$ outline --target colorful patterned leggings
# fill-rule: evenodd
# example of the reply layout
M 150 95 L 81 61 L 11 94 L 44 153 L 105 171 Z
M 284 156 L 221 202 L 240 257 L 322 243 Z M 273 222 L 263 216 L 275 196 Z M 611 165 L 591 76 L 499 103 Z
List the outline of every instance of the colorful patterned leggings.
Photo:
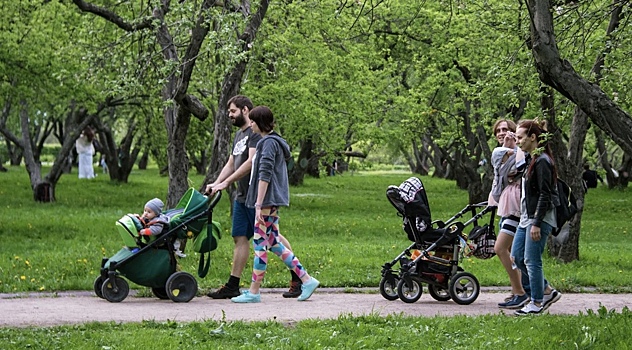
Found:
M 264 223 L 255 222 L 253 242 L 254 252 L 254 260 L 252 282 L 262 282 L 266 271 L 268 259 L 267 253 L 268 249 L 281 258 L 287 267 L 292 270 L 301 278 L 307 273 L 293 253 L 277 240 L 279 232 L 278 227 L 279 216 L 277 207 L 262 209 L 262 215 L 264 219 Z

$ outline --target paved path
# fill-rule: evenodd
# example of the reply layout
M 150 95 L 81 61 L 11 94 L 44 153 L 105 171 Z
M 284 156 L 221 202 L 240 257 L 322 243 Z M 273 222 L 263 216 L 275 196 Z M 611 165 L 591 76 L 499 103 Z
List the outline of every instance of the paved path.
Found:
M 495 305 L 507 295 L 506 291 L 483 289 L 477 300 L 471 305 L 459 305 L 451 301 L 445 302 L 434 301 L 426 292 L 417 303 L 408 304 L 399 300 L 387 301 L 374 289 L 365 289 L 355 293 L 346 293 L 339 289 L 322 289 L 318 290 L 308 301 L 302 302 L 282 298 L 280 289 L 262 289 L 262 302 L 254 308 L 250 305 L 233 303 L 229 300 L 214 300 L 205 296 L 197 297 L 188 303 L 175 303 L 169 300 L 159 300 L 155 298 L 130 296 L 120 303 L 111 303 L 86 291 L 76 292 L 66 292 L 54 295 L 37 293 L 12 295 L 0 295 L 0 327 L 10 327 L 47 326 L 83 323 L 92 321 L 137 322 L 144 320 L 185 322 L 189 321 L 220 320 L 233 321 L 237 320 L 250 321 L 277 320 L 286 324 L 309 318 L 331 319 L 344 315 L 356 315 L 377 314 L 381 315 L 400 314 L 415 316 L 451 316 L 459 314 L 468 315 L 497 314 L 504 312 Z M 550 314 L 576 314 L 591 309 L 596 311 L 602 304 L 609 310 L 614 309 L 620 311 L 624 307 L 632 308 L 632 294 L 571 294 L 565 293 L 560 300 L 549 309 Z

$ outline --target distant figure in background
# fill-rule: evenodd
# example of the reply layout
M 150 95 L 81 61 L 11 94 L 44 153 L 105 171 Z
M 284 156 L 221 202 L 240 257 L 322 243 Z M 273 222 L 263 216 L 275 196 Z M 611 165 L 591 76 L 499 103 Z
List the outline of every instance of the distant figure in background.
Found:
M 598 183 L 596 182 L 599 181 L 603 184 L 604 182 L 600 175 L 594 170 L 590 170 L 590 168 L 589 164 L 585 164 L 584 167 L 584 171 L 582 175 L 583 180 L 584 182 L 584 186 L 586 191 L 590 188 L 597 188 Z
M 106 162 L 106 158 L 104 154 L 101 157 L 100 164 L 103 170 L 103 173 L 106 174 L 110 171 L 109 170 Z
M 93 160 L 93 156 L 95 153 L 95 149 L 92 143 L 94 137 L 94 133 L 91 128 L 87 127 L 82 131 L 80 136 L 76 141 L 76 148 L 78 155 L 78 160 L 79 168 L 78 175 L 79 179 L 91 179 L 95 177 L 94 170 L 92 162 Z

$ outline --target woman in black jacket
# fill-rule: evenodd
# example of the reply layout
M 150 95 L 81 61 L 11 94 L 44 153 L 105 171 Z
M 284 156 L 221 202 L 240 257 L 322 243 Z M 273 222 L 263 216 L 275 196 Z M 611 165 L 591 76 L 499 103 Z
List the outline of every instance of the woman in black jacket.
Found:
M 558 201 L 555 187 L 557 172 L 552 153 L 546 137 L 546 127 L 535 120 L 524 120 L 519 123 L 516 133 L 517 143 L 524 152 L 529 154 L 530 161 L 525 164 L 527 168 L 523 175 L 521 197 L 521 216 L 512 247 L 511 256 L 513 263 L 522 271 L 522 283 L 530 297 L 530 303 L 521 309 L 516 311 L 516 315 L 538 314 L 545 310 L 552 304 L 560 299 L 561 294 L 551 287 L 545 279 L 542 264 L 542 257 L 548 236 L 556 225 L 554 201 Z

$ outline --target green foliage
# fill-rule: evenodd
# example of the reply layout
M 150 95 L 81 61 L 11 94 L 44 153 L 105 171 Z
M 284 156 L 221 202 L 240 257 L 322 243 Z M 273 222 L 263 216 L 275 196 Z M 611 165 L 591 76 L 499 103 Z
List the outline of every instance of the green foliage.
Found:
M 427 318 L 390 315 L 385 317 L 375 314 L 354 317 L 342 315 L 334 320 L 307 320 L 287 325 L 277 322 L 221 322 L 212 320 L 203 322 L 180 323 L 174 321 L 158 322 L 149 320 L 138 323 L 89 323 L 81 325 L 40 328 L 1 328 L 0 333 L 4 349 L 47 348 L 100 349 L 137 348 L 155 347 L 159 343 L 161 349 L 180 349 L 184 347 L 192 349 L 365 349 L 394 349 L 423 347 L 435 349 L 487 349 L 491 348 L 536 349 L 629 349 L 628 336 L 629 328 L 632 324 L 632 312 L 626 308 L 621 313 L 611 312 L 602 307 L 598 310 L 571 316 L 543 315 L 536 317 L 512 318 L 502 315 L 438 317 Z
M 115 254 L 123 245 L 115 227 L 115 221 L 127 213 L 138 213 L 149 198 L 166 198 L 168 178 L 160 177 L 155 167 L 145 171 L 132 171 L 128 184 L 110 183 L 106 177 L 100 176 L 93 180 L 78 180 L 75 174 L 63 176 L 56 189 L 57 203 L 43 204 L 34 202 L 25 169 L 12 167 L 0 176 L 0 197 L 4 199 L 0 212 L 2 218 L 0 256 L 0 293 L 33 291 L 90 290 L 99 271 L 101 259 Z M 399 172 L 356 172 L 353 176 L 347 175 L 306 180 L 304 186 L 291 188 L 291 207 L 281 209 L 281 231 L 289 240 L 304 266 L 327 287 L 376 287 L 379 283 L 381 266 L 392 259 L 410 244 L 401 227 L 401 220 L 384 195 L 388 185 L 398 185 L 411 175 Z M 628 290 L 632 282 L 632 276 L 626 272 L 632 269 L 631 244 L 628 218 L 632 216 L 627 191 L 609 191 L 603 186 L 589 192 L 584 212 L 580 248 L 580 260 L 569 264 L 561 264 L 548 257 L 544 261 L 546 276 L 555 287 L 563 291 L 575 291 L 585 287 L 595 287 L 599 290 L 614 292 Z M 214 210 L 214 219 L 220 222 L 224 231 L 218 249 L 212 253 L 213 262 L 208 277 L 198 281 L 202 291 L 224 284 L 232 260 L 233 244 L 230 238 L 230 207 L 227 195 Z M 424 177 L 434 219 L 447 219 L 467 204 L 467 193 L 457 189 L 452 182 Z M 508 286 L 507 276 L 497 258 L 482 260 L 471 258 L 464 261 L 462 266 L 477 277 L 483 286 Z M 288 285 L 289 275 L 279 259 L 271 258 L 264 287 L 280 287 Z M 184 271 L 195 272 L 199 256 L 187 249 L 188 257 L 179 261 Z M 199 187 L 203 176 L 190 176 L 190 186 Z M 249 260 L 246 273 L 252 268 Z

